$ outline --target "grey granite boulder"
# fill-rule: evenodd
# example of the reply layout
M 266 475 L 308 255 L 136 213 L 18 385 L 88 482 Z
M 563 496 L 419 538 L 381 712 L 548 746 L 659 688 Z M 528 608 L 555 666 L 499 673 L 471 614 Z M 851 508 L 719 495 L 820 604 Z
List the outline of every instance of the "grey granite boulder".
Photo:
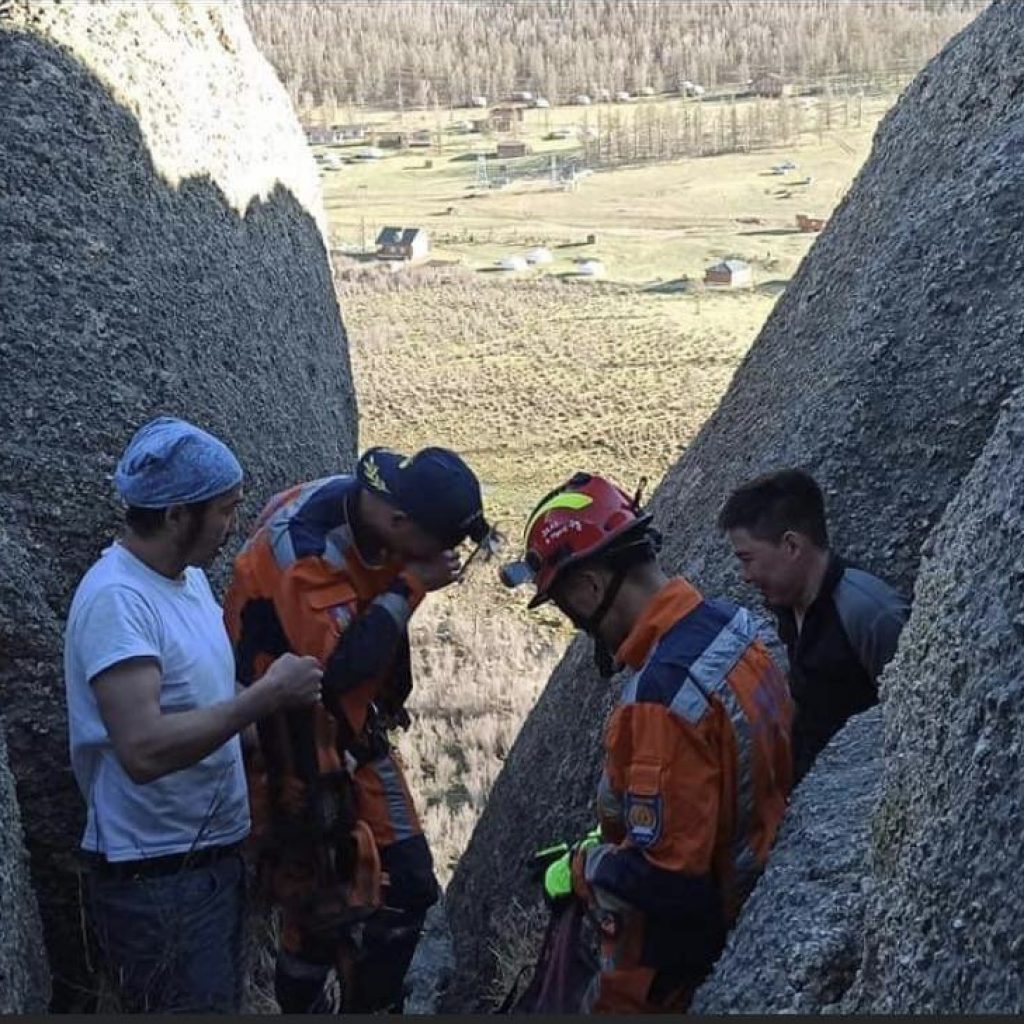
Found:
M 55 979 L 55 1009 L 87 1004 L 74 855 L 82 825 L 82 805 L 68 768 L 61 656 L 63 621 L 77 580 L 114 534 L 120 515 L 110 479 L 117 457 L 138 424 L 159 413 L 183 415 L 233 444 L 247 470 L 248 516 L 275 488 L 351 466 L 355 451 L 356 418 L 347 343 L 332 284 L 316 170 L 284 89 L 251 40 L 239 3 L 50 3 L 10 0 L 0 6 L 0 448 L 0 699 Z

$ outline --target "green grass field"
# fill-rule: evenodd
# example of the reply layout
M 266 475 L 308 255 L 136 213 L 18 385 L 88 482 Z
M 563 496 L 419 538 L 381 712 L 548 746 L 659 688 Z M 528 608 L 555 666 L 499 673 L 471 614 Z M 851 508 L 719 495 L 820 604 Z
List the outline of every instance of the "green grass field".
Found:
M 371 245 L 379 229 L 388 224 L 422 227 L 434 240 L 432 259 L 459 262 L 474 269 L 491 268 L 495 260 L 542 243 L 552 248 L 556 261 L 534 274 L 574 274 L 574 259 L 585 256 L 603 260 L 609 280 L 633 284 L 652 284 L 701 277 L 706 266 L 722 256 L 737 256 L 753 263 L 761 281 L 789 279 L 814 237 L 795 231 L 796 213 L 825 217 L 833 209 L 866 156 L 875 125 L 891 100 L 864 99 L 859 123 L 822 132 L 809 131 L 785 147 L 598 172 L 580 181 L 576 192 L 552 186 L 548 180 L 518 181 L 503 189 L 478 188 L 475 153 L 493 152 L 496 139 L 476 136 L 449 137 L 444 150 L 392 152 L 381 160 L 324 171 L 323 187 L 334 243 L 351 250 Z M 584 116 L 594 125 L 592 108 L 529 111 L 519 134 L 539 152 L 571 152 L 576 142 L 543 143 L 544 122 L 567 124 Z M 779 177 L 769 173 L 772 165 L 790 159 L 797 168 Z M 498 163 L 536 165 L 535 157 L 490 163 L 492 177 Z M 844 117 L 834 102 L 833 124 L 842 124 Z M 598 236 L 595 245 L 584 244 L 589 234 Z
M 363 444 L 388 444 L 408 452 L 436 442 L 460 450 L 481 476 L 489 510 L 516 533 L 539 495 L 578 469 L 610 473 L 630 488 L 643 475 L 655 484 L 713 408 L 775 299 L 764 293 L 694 295 L 651 292 L 612 283 L 550 280 L 508 281 L 465 271 L 423 270 L 387 280 L 387 291 L 374 291 L 358 280 L 342 285 L 341 299 L 350 328 Z
M 365 231 L 370 239 L 382 224 L 423 225 L 438 242 L 429 267 L 399 269 L 373 261 L 351 263 L 339 257 L 340 297 L 351 337 L 364 444 L 384 443 L 407 449 L 442 442 L 463 451 L 482 474 L 490 501 L 504 518 L 523 518 L 536 495 L 579 467 L 610 472 L 630 486 L 642 475 L 656 483 L 716 404 L 736 366 L 816 236 L 795 229 L 796 213 L 827 217 L 850 183 L 870 147 L 871 127 L 885 107 L 880 101 L 867 110 L 861 127 L 806 137 L 785 150 L 719 156 L 594 173 L 573 193 L 530 182 L 462 199 L 473 172 L 464 162 L 404 154 L 323 174 L 333 237 L 349 245 Z M 700 287 L 707 265 L 729 255 L 748 260 L 754 269 L 754 288 L 732 291 Z M 519 273 L 492 270 L 495 259 L 540 244 L 550 247 L 555 262 Z M 608 271 L 601 282 L 578 279 L 573 261 L 583 255 L 601 259 Z M 766 172 L 785 159 L 798 168 L 779 177 Z M 811 185 L 785 185 L 799 175 Z M 582 244 L 589 233 L 598 236 L 595 245 Z

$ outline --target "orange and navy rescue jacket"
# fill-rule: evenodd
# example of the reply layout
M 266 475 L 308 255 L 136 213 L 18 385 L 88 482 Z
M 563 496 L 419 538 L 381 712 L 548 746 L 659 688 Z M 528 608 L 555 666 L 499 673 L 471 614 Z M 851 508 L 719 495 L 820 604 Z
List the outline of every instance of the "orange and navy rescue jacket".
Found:
M 397 563 L 373 564 L 358 551 L 349 512 L 361 487 L 354 476 L 334 476 L 296 486 L 273 497 L 262 511 L 251 534 L 235 561 L 233 577 L 225 600 L 225 622 L 234 647 L 238 680 L 245 686 L 259 678 L 274 659 L 285 652 L 315 656 L 323 667 L 323 700 L 312 712 L 279 713 L 260 725 L 261 755 L 266 768 L 282 777 L 272 788 L 294 813 L 301 813 L 310 782 L 320 777 L 337 776 L 345 770 L 346 754 L 358 750 L 375 713 L 398 714 L 411 688 L 407 623 L 425 593 L 421 581 Z M 254 832 L 260 831 L 261 805 L 270 794 L 253 793 Z
M 682 973 L 698 972 L 717 956 L 724 934 L 763 867 L 785 809 L 792 776 L 790 737 L 793 708 L 784 674 L 758 638 L 755 621 L 747 610 L 724 600 L 706 600 L 683 578 L 671 580 L 652 600 L 617 653 L 617 661 L 630 669 L 621 697 L 606 726 L 604 770 L 597 798 L 604 842 L 588 850 L 581 868 L 590 896 L 605 895 L 642 913 L 675 953 Z

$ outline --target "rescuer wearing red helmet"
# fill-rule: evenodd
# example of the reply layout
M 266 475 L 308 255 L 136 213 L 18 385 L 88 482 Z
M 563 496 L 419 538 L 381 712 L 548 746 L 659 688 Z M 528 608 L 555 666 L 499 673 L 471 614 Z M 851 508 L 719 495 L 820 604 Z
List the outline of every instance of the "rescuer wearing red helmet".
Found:
M 606 726 L 604 770 L 597 796 L 600 836 L 574 848 L 547 870 L 546 889 L 550 899 L 575 896 L 584 902 L 602 937 L 601 968 L 587 989 L 580 1010 L 599 1013 L 680 1012 L 721 951 L 728 930 L 763 867 L 781 821 L 791 783 L 790 728 L 793 714 L 786 678 L 759 637 L 759 626 L 748 611 L 725 600 L 706 600 L 684 577 L 668 578 L 657 563 L 660 539 L 640 503 L 605 478 L 579 473 L 544 498 L 533 511 L 525 528 L 525 559 L 502 569 L 503 582 L 512 587 L 532 580 L 537 590 L 530 607 L 549 601 L 594 639 L 602 675 L 626 668 L 621 697 Z M 556 892 L 559 877 L 566 891 Z

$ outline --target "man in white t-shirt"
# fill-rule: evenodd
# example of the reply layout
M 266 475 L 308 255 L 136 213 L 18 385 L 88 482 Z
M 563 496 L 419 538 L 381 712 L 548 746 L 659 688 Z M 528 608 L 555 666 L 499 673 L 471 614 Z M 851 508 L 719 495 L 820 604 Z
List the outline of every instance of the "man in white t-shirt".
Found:
M 240 1002 L 245 884 L 239 845 L 249 832 L 249 813 L 239 734 L 256 720 L 282 708 L 310 706 L 319 699 L 321 671 L 316 659 L 284 655 L 255 686 L 236 688 L 233 656 L 220 609 L 204 572 L 231 535 L 242 493 L 242 469 L 232 452 L 215 437 L 181 420 L 161 416 L 143 426 L 131 440 L 116 469 L 115 484 L 127 507 L 124 537 L 107 548 L 81 580 L 70 609 L 65 640 L 65 672 L 72 767 L 88 809 L 82 845 L 89 862 L 89 909 L 95 935 L 124 1010 L 134 1012 L 237 1012 Z

